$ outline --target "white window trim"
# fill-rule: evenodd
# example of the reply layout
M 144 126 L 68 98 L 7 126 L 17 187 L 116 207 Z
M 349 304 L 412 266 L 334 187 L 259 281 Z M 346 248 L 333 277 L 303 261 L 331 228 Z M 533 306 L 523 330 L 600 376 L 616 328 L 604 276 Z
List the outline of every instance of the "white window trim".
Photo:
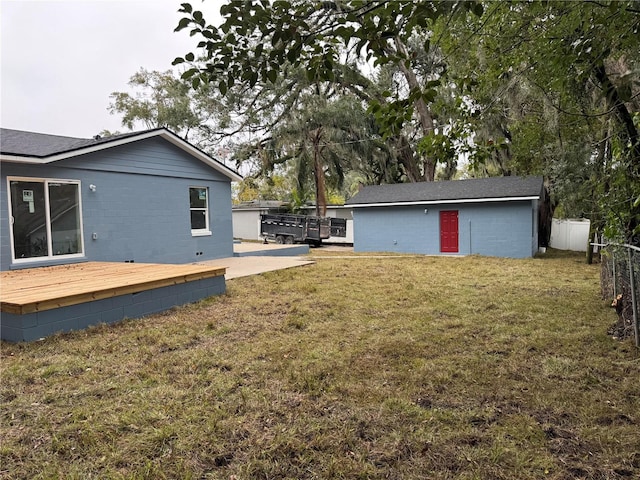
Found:
M 211 236 L 212 234 L 213 233 L 209 230 L 199 229 L 201 230 L 193 230 L 191 231 L 192 235 L 192 237 Z
M 12 264 L 44 263 L 59 260 L 81 258 L 85 258 L 85 248 L 82 207 L 81 181 L 77 180 L 36 177 L 20 177 L 12 176 L 7 178 L 7 193 L 9 220 L 9 232 Z M 47 236 L 47 243 L 48 255 L 44 256 L 25 258 L 16 258 L 15 253 L 14 236 L 13 227 L 14 219 L 12 210 L 11 191 L 11 181 L 36 182 L 44 183 L 45 201 L 46 208 L 45 213 Z M 72 254 L 57 255 L 53 255 L 51 224 L 48 183 L 58 183 L 73 184 L 78 186 L 78 206 L 80 214 L 79 223 L 81 246 L 81 252 Z
M 191 189 L 205 189 L 206 193 L 206 202 L 204 208 L 192 208 L 190 204 L 189 207 L 190 218 L 192 211 L 205 211 L 205 224 L 206 224 L 204 229 L 191 229 L 191 233 L 192 237 L 211 236 L 212 234 L 210 227 L 210 223 L 209 196 L 210 189 L 205 186 L 199 186 L 193 185 L 189 187 L 189 193 Z

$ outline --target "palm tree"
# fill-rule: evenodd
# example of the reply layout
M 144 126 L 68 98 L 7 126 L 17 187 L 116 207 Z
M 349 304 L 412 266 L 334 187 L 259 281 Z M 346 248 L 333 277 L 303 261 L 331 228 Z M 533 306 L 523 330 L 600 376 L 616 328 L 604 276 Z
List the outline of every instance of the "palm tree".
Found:
M 327 189 L 342 189 L 345 173 L 360 166 L 372 140 L 367 115 L 359 101 L 349 96 L 337 96 L 331 99 L 317 88 L 315 93 L 309 93 L 301 100 L 299 108 L 292 112 L 287 121 L 273 132 L 273 145 L 276 154 L 273 159 L 276 163 L 292 160 L 291 173 L 295 179 L 296 187 L 299 192 L 307 191 L 309 186 L 313 185 L 316 203 L 316 216 L 326 215 Z

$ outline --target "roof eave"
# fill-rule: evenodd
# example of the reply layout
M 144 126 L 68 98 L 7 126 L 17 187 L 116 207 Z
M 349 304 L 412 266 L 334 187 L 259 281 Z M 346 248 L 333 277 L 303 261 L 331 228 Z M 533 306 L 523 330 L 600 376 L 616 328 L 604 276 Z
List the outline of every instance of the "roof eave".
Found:
M 42 158 L 34 156 L 30 156 L 16 155 L 0 153 L 0 161 L 10 162 L 15 163 L 42 164 L 47 163 L 46 158 Z
M 242 176 L 227 167 L 221 163 L 214 160 L 209 156 L 200 150 L 166 129 L 157 129 L 115 140 L 102 142 L 98 144 L 80 148 L 44 157 L 30 156 L 22 156 L 6 154 L 0 154 L 0 161 L 19 163 L 36 164 L 47 164 L 81 155 L 92 153 L 110 148 L 115 147 L 142 140 L 159 136 L 185 151 L 220 173 L 228 177 L 232 181 L 242 181 Z
M 431 205 L 446 204 L 482 203 L 487 202 L 523 201 L 540 200 L 540 195 L 535 196 L 503 197 L 480 198 L 468 199 L 458 199 L 421 201 L 399 202 L 382 202 L 362 203 L 346 204 L 345 207 L 357 208 L 370 207 L 383 207 L 406 206 Z

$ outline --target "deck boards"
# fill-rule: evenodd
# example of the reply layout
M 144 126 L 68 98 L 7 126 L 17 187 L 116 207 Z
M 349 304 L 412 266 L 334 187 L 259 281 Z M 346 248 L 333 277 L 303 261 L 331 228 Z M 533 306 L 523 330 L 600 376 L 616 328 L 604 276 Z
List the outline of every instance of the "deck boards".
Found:
M 224 275 L 226 268 L 199 264 L 177 265 L 98 262 L 85 263 L 0 272 L 0 311 L 17 314 L 24 314 L 41 311 L 153 289 Z

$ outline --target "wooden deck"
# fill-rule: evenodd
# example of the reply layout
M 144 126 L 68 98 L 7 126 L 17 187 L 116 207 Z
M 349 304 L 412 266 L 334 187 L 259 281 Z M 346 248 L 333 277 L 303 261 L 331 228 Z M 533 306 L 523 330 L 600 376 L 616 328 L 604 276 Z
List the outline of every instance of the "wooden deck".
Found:
M 185 283 L 225 275 L 225 267 L 190 264 L 181 265 L 96 262 L 85 263 L 0 272 L 0 311 L 15 314 L 25 314 L 54 309 L 129 294 L 138 293 L 147 290 Z

